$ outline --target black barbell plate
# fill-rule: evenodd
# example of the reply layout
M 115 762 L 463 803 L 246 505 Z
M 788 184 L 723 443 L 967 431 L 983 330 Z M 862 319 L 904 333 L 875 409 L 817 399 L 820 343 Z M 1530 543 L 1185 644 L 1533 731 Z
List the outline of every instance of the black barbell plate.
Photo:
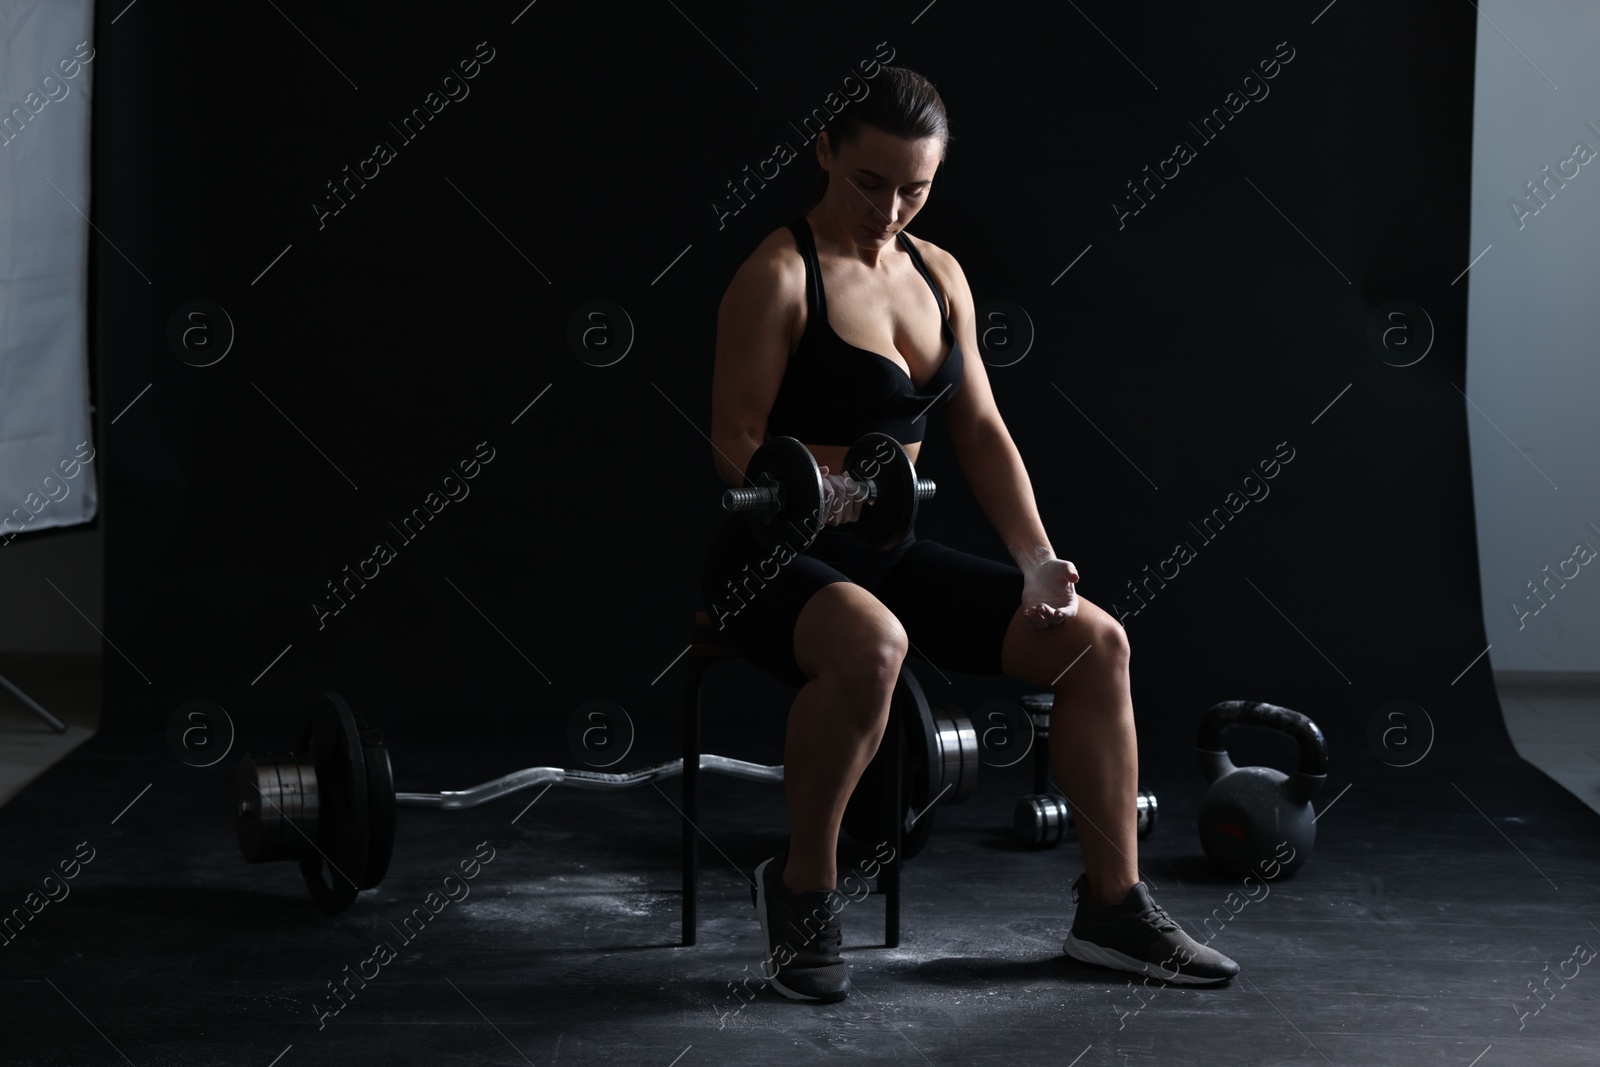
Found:
M 321 692 L 312 699 L 302 749 L 316 771 L 320 828 L 314 848 L 309 847 L 300 857 L 300 869 L 314 903 L 327 914 L 337 914 L 347 909 L 357 896 L 364 873 L 370 842 L 369 809 L 364 755 L 356 719 L 350 708 L 336 693 Z
M 859 517 L 852 525 L 851 534 L 870 548 L 884 550 L 898 546 L 914 524 L 917 511 L 916 476 L 914 468 L 904 447 L 892 436 L 879 432 L 869 432 L 857 440 L 848 450 L 844 462 L 844 473 L 857 482 L 871 480 L 875 486 L 874 500 L 862 504 Z
M 382 731 L 377 727 L 366 723 L 364 718 L 357 712 L 363 749 L 368 795 L 369 846 L 364 871 L 359 881 L 361 889 L 375 888 L 385 875 L 392 856 L 396 815 L 395 794 L 391 761 Z
M 936 813 L 936 798 L 941 785 L 942 769 L 938 760 L 938 738 L 931 708 L 919 683 L 910 671 L 902 671 L 897 689 L 902 703 L 901 717 L 907 731 L 906 742 L 908 788 L 902 818 L 902 845 L 905 857 L 913 857 L 921 852 L 931 834 Z
M 783 488 L 782 505 L 774 512 L 747 512 L 748 527 L 755 541 L 764 549 L 773 550 L 780 544 L 788 544 L 795 553 L 803 552 L 813 541 L 822 524 L 821 512 L 824 495 L 820 468 L 810 450 L 800 440 L 790 437 L 775 437 L 759 446 L 748 462 L 746 477 L 752 486 L 761 487 L 772 483 Z

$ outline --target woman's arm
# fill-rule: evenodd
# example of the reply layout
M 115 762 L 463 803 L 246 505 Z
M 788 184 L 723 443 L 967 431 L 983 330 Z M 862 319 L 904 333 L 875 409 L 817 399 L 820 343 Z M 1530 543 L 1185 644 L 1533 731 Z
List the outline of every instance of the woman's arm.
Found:
M 1027 470 L 995 404 L 978 343 L 973 300 L 965 275 L 954 258 L 942 251 L 925 259 L 944 285 L 950 308 L 951 328 L 965 355 L 962 385 L 945 409 L 948 430 L 958 461 L 977 501 L 1020 568 L 1055 555 L 1042 524 Z
M 1043 603 L 1047 609 L 1035 612 L 1046 625 L 1076 612 L 1075 595 L 1069 583 L 1076 583 L 1080 577 L 1070 562 L 1058 560 L 1040 519 L 1030 478 L 995 403 L 979 348 L 973 297 L 964 274 L 954 257 L 923 241 L 918 244 L 935 252 L 925 258 L 947 293 L 952 331 L 965 354 L 962 385 L 945 409 L 948 430 L 962 471 L 976 499 L 1029 583 L 1023 600 Z
M 751 455 L 763 442 L 766 423 L 786 368 L 794 318 L 805 299 L 804 263 L 797 255 L 785 254 L 784 239 L 791 254 L 794 248 L 793 238 L 784 229 L 771 234 L 737 270 L 719 306 L 712 391 L 711 443 L 717 475 L 730 486 L 742 486 Z

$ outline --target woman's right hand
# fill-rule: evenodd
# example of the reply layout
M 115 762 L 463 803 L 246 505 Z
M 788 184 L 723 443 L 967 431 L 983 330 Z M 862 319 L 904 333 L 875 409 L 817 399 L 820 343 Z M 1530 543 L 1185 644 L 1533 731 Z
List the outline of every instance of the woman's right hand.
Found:
M 1071 562 L 1057 559 L 1051 551 L 1049 558 L 1031 565 L 1024 573 L 1025 580 L 1021 603 L 1023 619 L 1033 628 L 1042 629 L 1057 625 L 1078 614 L 1078 601 L 1075 586 L 1081 577 Z
M 819 468 L 823 478 L 823 513 L 825 525 L 838 525 L 858 520 L 865 497 L 865 491 L 860 485 L 844 475 L 830 474 L 828 466 L 824 465 Z

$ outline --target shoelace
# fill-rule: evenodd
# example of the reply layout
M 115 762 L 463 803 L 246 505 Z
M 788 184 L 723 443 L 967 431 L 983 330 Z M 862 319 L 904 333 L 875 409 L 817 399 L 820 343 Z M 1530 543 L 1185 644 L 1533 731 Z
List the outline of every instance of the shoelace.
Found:
M 821 953 L 831 957 L 839 954 L 842 947 L 842 925 L 836 916 L 827 922 L 812 941 L 812 945 Z
M 1140 913 L 1137 917 L 1159 932 L 1163 933 L 1182 929 L 1161 906 L 1152 903 L 1151 907 Z
M 829 918 L 823 923 L 812 938 L 803 942 L 803 946 L 826 956 L 838 955 L 842 947 L 842 925 L 837 916 L 830 914 Z
M 1151 901 L 1151 907 L 1137 914 L 1138 919 L 1147 924 L 1159 932 L 1165 933 L 1174 930 L 1182 930 L 1181 926 L 1167 913 L 1163 907 Z M 1071 899 L 1074 904 L 1078 903 L 1082 894 L 1078 883 L 1074 883 L 1071 889 Z

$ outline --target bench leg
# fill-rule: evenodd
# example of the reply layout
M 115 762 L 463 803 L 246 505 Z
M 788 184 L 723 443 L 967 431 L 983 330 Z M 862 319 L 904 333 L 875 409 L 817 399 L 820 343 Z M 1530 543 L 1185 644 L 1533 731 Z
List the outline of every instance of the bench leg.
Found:
M 682 896 L 681 945 L 691 946 L 696 943 L 697 914 L 698 834 L 695 824 L 698 818 L 698 789 L 700 746 L 700 719 L 702 680 L 710 662 L 691 657 L 682 712 L 683 748 L 682 798 Z
M 881 885 L 885 900 L 885 947 L 896 948 L 900 944 L 901 860 L 903 821 L 904 729 L 902 700 L 892 699 L 887 731 L 889 743 L 887 785 L 890 830 L 888 844 L 892 851 L 890 860 L 881 868 Z

